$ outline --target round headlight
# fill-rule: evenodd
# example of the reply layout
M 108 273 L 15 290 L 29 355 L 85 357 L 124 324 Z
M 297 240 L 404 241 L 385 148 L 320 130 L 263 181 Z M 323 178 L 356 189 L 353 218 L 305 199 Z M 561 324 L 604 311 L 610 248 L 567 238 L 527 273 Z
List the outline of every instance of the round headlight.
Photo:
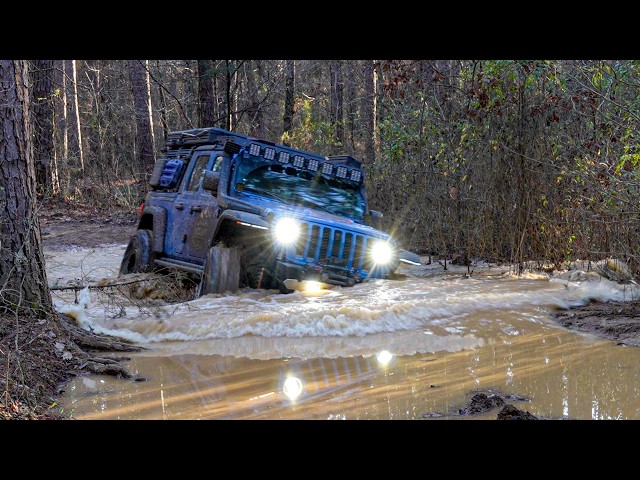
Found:
M 373 263 L 380 265 L 384 265 L 388 263 L 392 260 L 393 253 L 393 249 L 389 243 L 385 241 L 378 240 L 373 244 L 371 252 Z
M 300 228 L 298 224 L 294 219 L 288 217 L 284 217 L 276 221 L 274 228 L 274 233 L 276 241 L 281 244 L 287 245 L 296 242 L 300 234 Z

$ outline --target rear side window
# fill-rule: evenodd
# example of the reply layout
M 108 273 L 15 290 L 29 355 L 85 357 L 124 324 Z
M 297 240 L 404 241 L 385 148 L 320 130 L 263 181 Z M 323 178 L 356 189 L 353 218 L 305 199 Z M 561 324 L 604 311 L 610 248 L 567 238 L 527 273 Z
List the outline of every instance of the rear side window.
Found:
M 197 157 L 194 169 L 193 170 L 187 187 L 187 191 L 194 192 L 198 190 L 209 160 L 210 158 L 210 154 L 204 154 Z

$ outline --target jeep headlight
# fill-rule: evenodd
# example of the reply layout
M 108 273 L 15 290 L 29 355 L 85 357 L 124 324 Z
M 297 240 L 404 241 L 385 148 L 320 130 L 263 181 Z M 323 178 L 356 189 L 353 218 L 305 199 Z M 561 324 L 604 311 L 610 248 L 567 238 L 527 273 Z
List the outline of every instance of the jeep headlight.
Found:
M 375 240 L 373 244 L 371 249 L 371 253 L 372 261 L 377 265 L 385 265 L 389 263 L 392 259 L 393 255 L 393 249 L 391 245 L 386 241 L 382 240 Z
M 274 226 L 274 235 L 277 242 L 282 245 L 288 245 L 296 242 L 300 234 L 300 227 L 297 221 L 289 217 L 284 217 L 277 220 Z

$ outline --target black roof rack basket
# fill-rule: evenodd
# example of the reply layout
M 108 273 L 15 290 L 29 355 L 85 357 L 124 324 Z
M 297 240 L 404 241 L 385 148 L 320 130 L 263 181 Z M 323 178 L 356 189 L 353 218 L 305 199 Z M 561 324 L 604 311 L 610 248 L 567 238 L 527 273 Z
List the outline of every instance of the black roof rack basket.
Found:
M 223 140 L 234 139 L 241 139 L 246 141 L 248 137 L 219 128 L 213 127 L 208 127 L 170 132 L 167 137 L 166 146 L 171 149 L 179 148 L 187 146 L 192 146 L 205 145 L 219 143 Z

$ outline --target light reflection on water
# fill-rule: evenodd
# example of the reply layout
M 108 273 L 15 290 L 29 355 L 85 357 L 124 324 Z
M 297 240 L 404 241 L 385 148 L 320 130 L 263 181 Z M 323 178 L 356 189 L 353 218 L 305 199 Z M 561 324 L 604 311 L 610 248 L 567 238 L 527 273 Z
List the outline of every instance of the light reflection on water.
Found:
M 151 313 L 129 306 L 122 317 L 109 316 L 94 298 L 86 298 L 87 305 L 76 313 L 80 322 L 90 328 L 137 342 L 148 350 L 130 355 L 126 366 L 145 381 L 98 376 L 79 377 L 68 384 L 62 400 L 66 412 L 79 419 L 496 419 L 497 410 L 476 418 L 458 415 L 475 391 L 491 389 L 531 399 L 510 403 L 541 418 L 594 419 L 640 419 L 640 349 L 561 329 L 550 318 L 551 310 L 579 304 L 590 298 L 619 299 L 629 294 L 608 281 L 571 282 L 539 276 L 513 277 L 496 272 L 464 278 L 457 272 L 439 272 L 416 266 L 403 281 L 375 281 L 348 289 L 334 289 L 322 295 L 283 295 L 261 291 L 245 291 L 229 297 L 209 296 L 180 305 L 157 308 Z M 70 260 L 56 253 L 56 265 L 69 265 Z M 84 257 L 85 269 L 92 261 Z

